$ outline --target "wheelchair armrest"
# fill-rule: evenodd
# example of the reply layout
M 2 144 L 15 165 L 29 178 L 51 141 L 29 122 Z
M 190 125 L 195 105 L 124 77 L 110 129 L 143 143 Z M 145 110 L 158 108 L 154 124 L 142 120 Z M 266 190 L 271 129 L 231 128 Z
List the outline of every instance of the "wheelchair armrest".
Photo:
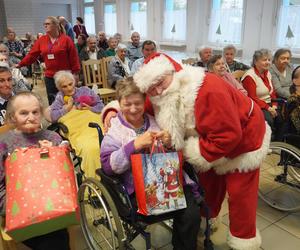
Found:
M 187 175 L 188 175 L 190 179 L 194 181 L 194 182 L 198 184 L 199 182 L 197 174 L 194 169 L 192 165 L 187 162 L 184 162 L 183 169 Z
M 104 135 L 103 137 L 103 133 L 102 130 L 99 124 L 97 123 L 91 122 L 87 125 L 92 128 L 96 128 L 98 133 L 99 143 L 100 146 L 103 139 Z
M 68 132 L 68 130 L 67 126 L 62 123 L 58 122 L 56 123 L 54 123 L 50 125 L 47 129 L 53 131 L 58 132 L 60 130 L 65 134 L 69 133 Z
M 288 101 L 284 98 L 275 98 L 270 100 L 273 102 L 276 102 L 280 104 L 284 104 Z
M 104 170 L 100 168 L 96 170 L 96 174 L 100 176 L 101 180 L 101 181 L 106 187 L 108 191 L 118 205 L 117 204 L 117 208 L 119 212 L 122 216 L 128 217 L 128 216 L 132 215 L 133 208 L 128 194 L 124 185 L 122 184 L 117 176 L 109 176 L 103 171 Z
M 100 176 L 101 177 L 101 181 L 103 181 L 103 182 L 115 185 L 122 185 L 118 178 L 113 176 L 110 176 L 104 173 L 103 169 L 99 168 L 100 169 L 96 169 L 96 174 Z

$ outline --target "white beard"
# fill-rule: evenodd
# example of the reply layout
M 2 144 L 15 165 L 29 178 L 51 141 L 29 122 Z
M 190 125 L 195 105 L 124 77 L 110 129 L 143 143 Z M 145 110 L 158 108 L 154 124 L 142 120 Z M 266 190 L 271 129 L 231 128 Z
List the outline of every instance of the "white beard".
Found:
M 153 105 L 156 121 L 161 128 L 171 133 L 172 143 L 178 151 L 184 148 L 184 140 L 187 135 L 191 135 L 190 131 L 197 135 L 195 132 L 194 104 L 200 87 L 201 87 L 204 75 L 204 71 L 200 70 L 189 69 L 185 72 L 175 73 L 171 84 L 161 95 L 150 98 Z

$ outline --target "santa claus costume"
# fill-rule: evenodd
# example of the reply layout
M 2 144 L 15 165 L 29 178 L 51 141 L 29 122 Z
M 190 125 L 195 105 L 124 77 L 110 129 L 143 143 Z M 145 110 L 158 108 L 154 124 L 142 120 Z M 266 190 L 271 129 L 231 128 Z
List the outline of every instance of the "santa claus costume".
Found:
M 228 237 L 228 244 L 232 249 L 243 250 L 254 250 L 259 249 L 261 242 L 260 234 L 256 226 L 256 216 L 259 170 L 260 165 L 268 151 L 271 132 L 270 128 L 266 125 L 263 115 L 260 109 L 252 100 L 235 89 L 218 76 L 205 72 L 202 68 L 185 65 L 180 65 L 166 55 L 157 53 L 150 57 L 133 77 L 142 92 L 146 92 L 160 79 L 167 74 L 173 74 L 173 79 L 170 85 L 159 95 L 150 97 L 155 118 L 160 127 L 170 132 L 173 144 L 177 150 L 183 150 L 185 159 L 194 166 L 200 177 L 200 182 L 205 190 L 205 198 L 212 212 L 212 217 L 217 217 L 226 193 L 228 193 L 229 213 L 230 223 Z

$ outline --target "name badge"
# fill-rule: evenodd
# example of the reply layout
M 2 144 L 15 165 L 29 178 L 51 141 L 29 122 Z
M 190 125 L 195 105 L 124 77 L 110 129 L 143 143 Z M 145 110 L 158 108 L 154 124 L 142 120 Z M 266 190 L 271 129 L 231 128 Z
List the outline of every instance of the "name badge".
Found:
M 48 54 L 47 57 L 49 60 L 53 60 L 54 58 L 54 54 Z

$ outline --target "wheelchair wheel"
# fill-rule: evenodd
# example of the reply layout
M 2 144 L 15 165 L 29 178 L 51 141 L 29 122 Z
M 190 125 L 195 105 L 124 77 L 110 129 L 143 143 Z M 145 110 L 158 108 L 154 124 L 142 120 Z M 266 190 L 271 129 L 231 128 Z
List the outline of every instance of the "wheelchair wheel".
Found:
M 107 190 L 100 181 L 92 178 L 87 178 L 81 185 L 79 189 L 79 199 L 81 222 L 81 227 L 85 238 L 90 250 L 107 249 L 125 249 L 124 247 L 125 237 L 121 221 L 118 214 L 116 207 L 110 195 Z
M 262 164 L 260 171 L 259 193 L 259 197 L 271 206 L 279 210 L 293 212 L 300 210 L 300 150 L 289 144 L 281 142 L 272 142 L 270 145 L 270 151 Z

